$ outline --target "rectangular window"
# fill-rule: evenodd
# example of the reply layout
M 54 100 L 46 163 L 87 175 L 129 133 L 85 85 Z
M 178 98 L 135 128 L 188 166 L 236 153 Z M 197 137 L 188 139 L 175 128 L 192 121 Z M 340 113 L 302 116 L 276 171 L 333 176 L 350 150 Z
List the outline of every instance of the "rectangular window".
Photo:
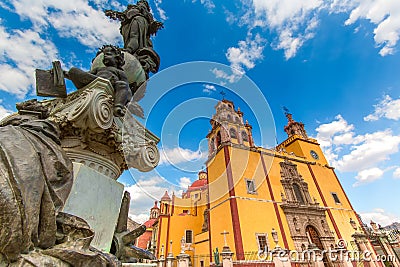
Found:
M 255 180 L 245 179 L 247 189 L 247 193 L 251 194 L 255 194 L 256 192 L 254 181 Z
M 341 204 L 340 200 L 337 194 L 332 192 L 331 194 L 336 204 Z
M 268 252 L 268 251 L 267 234 L 256 234 L 258 245 L 259 251 Z
M 184 209 L 183 212 L 185 214 L 189 214 L 189 210 Z
M 185 233 L 185 242 L 190 244 L 193 243 L 193 231 L 191 230 L 186 230 Z

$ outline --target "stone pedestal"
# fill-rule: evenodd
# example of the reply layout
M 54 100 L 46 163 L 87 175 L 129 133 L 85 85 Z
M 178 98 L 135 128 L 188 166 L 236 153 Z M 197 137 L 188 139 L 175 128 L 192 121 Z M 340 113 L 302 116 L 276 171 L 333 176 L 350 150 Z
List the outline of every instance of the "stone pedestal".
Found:
M 63 211 L 82 218 L 86 221 L 95 232 L 95 236 L 91 244 L 93 246 L 100 250 L 109 252 L 114 232 L 118 219 L 124 188 L 122 184 L 82 164 L 74 162 L 74 181 L 71 192 L 64 206 Z
M 317 249 L 314 249 L 315 253 L 316 257 L 315 256 L 315 261 L 312 263 L 314 267 L 323 267 L 325 266 L 323 260 L 323 256 L 321 250 Z
M 222 266 L 225 267 L 233 267 L 233 264 L 232 257 L 234 253 L 230 250 L 229 246 L 224 246 L 222 252 L 221 251 L 222 262 Z
M 291 267 L 291 263 L 288 255 L 285 250 L 279 247 L 275 248 L 272 254 L 273 260 L 275 267 Z
M 188 254 L 182 253 L 178 255 L 177 254 L 176 260 L 177 258 L 177 267 L 189 267 L 190 257 Z
M 166 259 L 166 267 L 172 267 L 175 265 L 173 264 L 175 259 L 173 255 L 171 254 L 173 253 L 169 253 Z
M 158 262 L 157 266 L 160 267 L 164 267 L 165 260 L 164 256 L 161 256 L 158 261 Z

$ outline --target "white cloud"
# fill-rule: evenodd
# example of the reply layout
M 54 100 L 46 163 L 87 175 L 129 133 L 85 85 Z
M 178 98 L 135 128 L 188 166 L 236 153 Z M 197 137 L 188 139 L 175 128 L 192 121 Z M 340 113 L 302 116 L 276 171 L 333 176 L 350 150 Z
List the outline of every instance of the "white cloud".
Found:
M 129 214 L 129 217 L 134 221 L 140 224 L 142 224 L 146 222 L 148 219 L 149 221 L 149 213 L 143 213 L 139 214 Z
M 393 173 L 393 178 L 398 179 L 400 179 L 400 167 L 399 167 L 395 169 Z
M 336 140 L 336 142 L 340 142 L 340 139 L 344 140 L 347 139 L 346 135 L 353 135 L 354 125 L 350 124 L 348 124 L 346 120 L 344 120 L 342 116 L 340 114 L 335 117 L 336 120 L 333 121 L 329 123 L 319 125 L 316 130 L 317 132 L 317 137 L 316 137 L 320 144 L 322 148 L 326 148 L 332 146 L 334 136 L 335 136 Z M 344 134 L 338 137 L 334 135 L 339 134 Z
M 372 221 L 373 221 L 378 224 L 379 224 L 383 227 L 392 224 L 393 222 L 397 222 L 400 221 L 400 218 L 392 214 L 386 213 L 384 209 L 378 208 L 377 208 L 372 211 L 366 212 L 361 212 L 360 215 L 363 221 L 363 222 L 368 224 Z
M 396 0 L 366 0 L 364 1 L 354 1 L 358 5 L 352 10 L 348 19 L 345 23 L 346 25 L 350 25 L 361 19 L 366 19 L 376 25 L 374 32 L 374 39 L 376 44 L 382 47 L 379 53 L 383 56 L 395 53 L 395 47 L 400 37 L 400 2 Z
M 178 186 L 173 184 L 161 177 L 157 176 L 153 176 L 149 177 L 144 174 L 136 182 L 134 185 L 125 185 L 125 190 L 129 192 L 131 197 L 129 215 L 135 222 L 143 223 L 149 219 L 150 210 L 154 205 L 154 201 L 160 201 L 166 190 L 171 198 L 174 191 L 179 197 L 185 189 L 186 190 L 192 183 L 191 179 L 187 177 L 180 177 Z
M 255 62 L 263 58 L 262 52 L 265 46 L 265 40 L 258 33 L 253 37 L 250 33 L 245 40 L 238 41 L 238 47 L 232 47 L 228 48 L 226 55 L 227 58 L 230 63 L 230 65 L 233 69 L 237 69 L 240 73 L 244 73 L 245 69 L 249 70 L 255 67 Z
M 267 27 L 278 34 L 278 38 L 273 43 L 273 49 L 283 49 L 286 59 L 289 59 L 295 56 L 299 48 L 308 40 L 314 37 L 314 32 L 318 24 L 317 14 L 324 4 L 322 0 L 299 1 L 283 0 L 274 0 L 270 1 L 258 0 L 252 0 L 253 14 L 246 13 L 246 24 L 252 29 L 256 27 L 266 28 Z
M 342 172 L 357 172 L 355 184 L 352 186 L 357 186 L 372 182 L 382 177 L 384 172 L 394 167 L 387 168 L 383 170 L 385 163 L 390 160 L 390 156 L 399 152 L 400 136 L 393 133 L 391 129 L 363 134 L 356 134 L 354 125 L 350 124 L 339 114 L 332 122 L 319 125 L 316 130 L 318 134 L 316 138 L 320 144 L 328 161 L 333 166 Z
M 279 31 L 279 43 L 275 47 L 275 49 L 284 49 L 285 59 L 290 59 L 296 55 L 300 47 L 308 40 L 314 37 L 314 30 L 318 25 L 318 21 L 315 16 L 308 21 L 308 25 L 304 31 L 304 33 L 300 33 L 296 34 L 291 27 L 286 27 Z
M 182 189 L 186 190 L 192 183 L 191 179 L 187 177 L 181 177 L 179 181 L 179 185 Z
M 212 13 L 215 7 L 215 5 L 213 1 L 211 0 L 200 0 L 200 3 L 207 9 L 209 13 Z M 196 0 L 192 0 L 192 3 L 196 3 L 198 1 Z
M 203 87 L 203 92 L 208 94 L 212 94 L 211 93 L 216 91 L 216 87 L 214 85 L 208 84 L 204 84 Z
M 160 165 L 163 164 L 176 164 L 183 163 L 189 161 L 194 161 L 206 159 L 207 155 L 199 150 L 197 151 L 193 151 L 189 149 L 180 148 L 180 147 L 169 149 L 171 148 L 165 148 L 161 149 L 160 154 Z
M 396 120 L 396 121 L 400 119 L 400 98 L 398 99 L 394 99 L 394 100 L 388 95 L 387 95 L 376 105 L 374 105 L 374 112 L 365 117 L 364 116 L 364 121 L 375 121 L 379 119 L 380 118 L 385 118 L 389 119 Z
M 58 34 L 62 37 L 76 38 L 81 44 L 91 47 L 98 47 L 106 43 L 115 43 L 120 38 L 118 28 L 120 24 L 116 21 L 110 21 L 104 14 L 102 9 L 106 7 L 106 1 L 97 1 L 91 2 L 97 5 L 97 9 L 89 5 L 89 1 L 79 0 L 62 1 L 52 0 L 35 1 L 27 0 L 15 0 L 10 2 L 13 7 L 13 11 L 25 19 L 29 19 L 34 25 L 35 30 L 45 32 L 48 27 L 53 27 L 57 30 Z
M 217 79 L 221 79 L 225 81 L 221 85 L 225 85 L 225 82 L 233 83 L 238 81 L 244 75 L 246 70 L 249 70 L 255 67 L 255 63 L 263 58 L 263 51 L 265 46 L 266 40 L 262 38 L 260 34 L 256 34 L 254 35 L 249 32 L 245 40 L 239 41 L 237 47 L 229 47 L 225 55 L 230 64 L 230 69 L 232 73 L 229 74 L 222 70 L 215 68 L 211 71 L 213 72 Z
M 370 183 L 383 177 L 384 171 L 376 167 L 375 167 L 373 168 L 372 168 L 360 171 L 355 178 L 358 181 L 352 185 L 354 186 L 352 187 L 356 187 L 360 185 Z
M 154 1 L 156 8 L 157 11 L 162 21 L 163 19 L 164 21 L 168 19 L 167 15 L 166 14 L 165 10 L 164 10 L 161 8 L 162 0 L 154 0 Z
M 11 32 L 7 31 L 4 27 L 0 25 L 0 90 L 2 90 L 17 95 L 17 97 L 22 98 L 33 88 L 34 80 L 34 72 L 35 68 L 39 68 L 48 67 L 51 63 L 51 61 L 56 59 L 58 53 L 54 44 L 49 40 L 43 39 L 38 33 L 31 30 L 15 30 Z
M 264 34 L 266 29 L 278 35 L 271 43 L 272 49 L 283 50 L 286 60 L 295 57 L 299 50 L 306 42 L 314 37 L 321 15 L 343 13 L 348 14 L 348 18 L 343 25 L 351 25 L 360 20 L 368 20 L 376 26 L 373 32 L 375 42 L 380 49 L 379 53 L 383 56 L 394 54 L 400 37 L 400 2 L 396 0 L 330 0 L 326 1 L 320 0 L 299 1 L 285 0 L 241 0 L 242 5 L 241 10 L 242 14 L 233 16 L 233 12 L 225 9 L 226 21 L 231 24 L 235 23 L 240 26 L 246 26 L 249 32 L 257 32 Z M 359 30 L 358 26 L 355 31 L 355 35 Z
M 10 115 L 14 112 L 13 111 L 6 109 L 4 106 L 0 105 L 0 120 L 1 120 L 9 115 Z M 1 73 L 1 69 L 0 71 Z
M 125 186 L 125 190 L 129 192 L 131 197 L 130 208 L 129 214 L 132 219 L 140 223 L 142 223 L 149 219 L 149 215 L 150 209 L 154 204 L 155 201 L 159 201 L 165 192 L 168 191 L 171 197 L 174 186 L 169 183 L 161 177 L 147 177 L 137 181 L 136 184 L 129 186 Z
M 392 131 L 388 129 L 384 131 L 379 131 L 362 135 L 357 136 L 356 139 L 363 141 L 356 145 L 351 146 L 351 153 L 344 155 L 341 159 L 336 162 L 337 168 L 341 171 L 360 171 L 366 168 L 370 168 L 375 166 L 379 163 L 388 160 L 390 155 L 397 153 L 399 150 L 400 140 L 400 136 L 393 135 Z
M 221 85 L 225 85 L 226 83 L 225 81 L 229 82 L 232 83 L 233 83 L 240 79 L 243 75 L 243 73 L 238 71 L 237 69 L 231 69 L 232 73 L 233 74 L 228 74 L 224 71 L 220 69 L 215 68 L 210 71 L 215 75 L 216 79 L 220 79 L 224 80 L 222 83 L 221 81 Z

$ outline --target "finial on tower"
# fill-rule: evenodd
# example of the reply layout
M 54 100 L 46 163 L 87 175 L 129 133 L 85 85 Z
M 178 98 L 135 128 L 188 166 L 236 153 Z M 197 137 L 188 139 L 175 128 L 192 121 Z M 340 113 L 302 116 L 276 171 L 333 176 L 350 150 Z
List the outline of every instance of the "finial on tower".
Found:
M 303 137 L 304 139 L 308 139 L 307 133 L 306 132 L 304 128 L 304 124 L 300 122 L 293 120 L 292 115 L 287 107 L 283 106 L 282 108 L 284 112 L 284 113 L 288 120 L 288 124 L 284 127 L 285 132 L 287 133 L 289 137 L 296 135 Z
M 282 108 L 286 117 L 287 117 L 288 121 L 288 122 L 292 122 L 294 121 L 292 117 L 292 115 L 289 110 L 286 106 L 282 106 Z
M 222 100 L 225 100 L 225 96 L 226 94 L 223 89 L 222 91 L 221 89 L 220 93 L 222 97 Z

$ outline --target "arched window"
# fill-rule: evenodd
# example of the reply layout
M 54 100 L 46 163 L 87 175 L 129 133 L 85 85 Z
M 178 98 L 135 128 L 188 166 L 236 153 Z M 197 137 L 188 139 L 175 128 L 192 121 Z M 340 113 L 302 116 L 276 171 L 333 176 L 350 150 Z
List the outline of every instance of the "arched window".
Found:
M 216 138 L 216 145 L 218 148 L 221 144 L 221 136 L 220 132 L 218 132 Z
M 250 141 L 249 140 L 248 136 L 246 132 L 247 131 L 242 131 L 241 136 L 242 134 L 242 140 L 246 142 Z
M 230 129 L 230 134 L 231 138 L 237 138 L 236 130 L 233 128 Z
M 297 201 L 301 204 L 305 204 L 304 197 L 303 199 L 303 194 L 301 192 L 299 185 L 295 183 L 293 183 L 293 188 Z

